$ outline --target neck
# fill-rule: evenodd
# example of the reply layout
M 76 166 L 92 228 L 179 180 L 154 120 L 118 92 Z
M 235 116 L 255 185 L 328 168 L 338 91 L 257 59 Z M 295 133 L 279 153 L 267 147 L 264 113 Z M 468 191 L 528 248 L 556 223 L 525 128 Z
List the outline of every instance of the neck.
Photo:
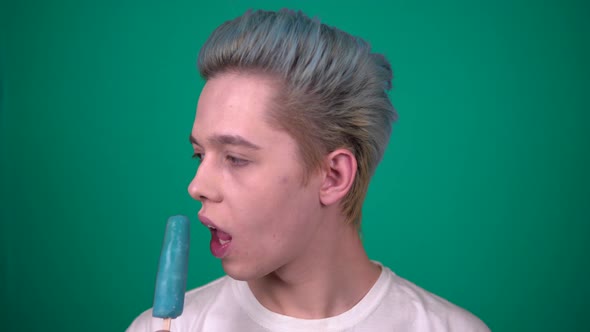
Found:
M 271 311 L 296 318 L 315 319 L 330 317 L 340 314 L 350 309 L 362 299 L 378 279 L 380 272 L 380 268 L 369 260 L 363 247 L 358 232 L 354 227 L 334 222 L 320 228 L 313 243 L 304 253 L 267 276 L 248 282 L 250 289 L 261 304 Z

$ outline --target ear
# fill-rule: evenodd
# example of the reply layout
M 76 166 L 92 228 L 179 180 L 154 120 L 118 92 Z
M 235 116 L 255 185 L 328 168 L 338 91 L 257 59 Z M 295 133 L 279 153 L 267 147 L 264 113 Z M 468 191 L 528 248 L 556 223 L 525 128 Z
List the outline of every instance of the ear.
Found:
M 357 162 L 353 153 L 346 149 L 338 149 L 325 156 L 324 163 L 325 177 L 320 189 L 320 200 L 323 205 L 330 205 L 339 201 L 348 193 L 351 188 L 355 178 L 357 170 Z

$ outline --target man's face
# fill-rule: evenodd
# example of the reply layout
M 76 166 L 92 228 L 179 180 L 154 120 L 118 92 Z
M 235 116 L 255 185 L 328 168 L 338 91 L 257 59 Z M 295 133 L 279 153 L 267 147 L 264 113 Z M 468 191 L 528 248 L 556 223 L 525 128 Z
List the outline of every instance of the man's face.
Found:
M 202 208 L 199 215 L 202 222 L 216 228 L 212 229 L 211 250 L 214 255 L 222 259 L 224 270 L 235 279 L 248 280 L 261 277 L 311 253 L 306 252 L 321 217 L 321 206 L 319 196 L 321 177 L 315 172 L 306 185 L 302 185 L 303 172 L 296 142 L 285 132 L 275 129 L 268 124 L 265 116 L 271 106 L 270 100 L 276 90 L 271 80 L 250 74 L 223 73 L 217 76 L 206 83 L 199 100 L 191 137 L 195 153 L 203 159 L 188 189 L 193 198 L 202 202 Z

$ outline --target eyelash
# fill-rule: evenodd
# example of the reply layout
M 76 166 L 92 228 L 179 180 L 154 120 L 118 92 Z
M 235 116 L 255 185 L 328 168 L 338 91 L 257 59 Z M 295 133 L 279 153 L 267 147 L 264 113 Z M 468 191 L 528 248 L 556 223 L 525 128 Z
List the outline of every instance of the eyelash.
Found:
M 232 166 L 238 167 L 242 167 L 248 164 L 248 161 L 244 159 L 238 158 L 227 154 L 226 159 Z M 203 154 L 199 153 L 194 153 L 192 157 L 193 159 L 197 159 L 201 162 L 203 158 Z

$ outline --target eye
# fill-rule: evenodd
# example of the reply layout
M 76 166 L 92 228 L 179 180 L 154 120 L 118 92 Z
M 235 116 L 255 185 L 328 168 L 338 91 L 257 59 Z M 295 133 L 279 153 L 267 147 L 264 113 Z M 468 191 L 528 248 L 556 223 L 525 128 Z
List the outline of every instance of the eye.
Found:
M 202 161 L 203 155 L 200 153 L 194 153 L 192 157 L 193 159 L 197 159 L 199 162 Z
M 244 159 L 239 158 L 229 155 L 226 158 L 226 159 L 232 166 L 236 166 L 239 167 L 244 166 L 248 164 L 248 161 Z

